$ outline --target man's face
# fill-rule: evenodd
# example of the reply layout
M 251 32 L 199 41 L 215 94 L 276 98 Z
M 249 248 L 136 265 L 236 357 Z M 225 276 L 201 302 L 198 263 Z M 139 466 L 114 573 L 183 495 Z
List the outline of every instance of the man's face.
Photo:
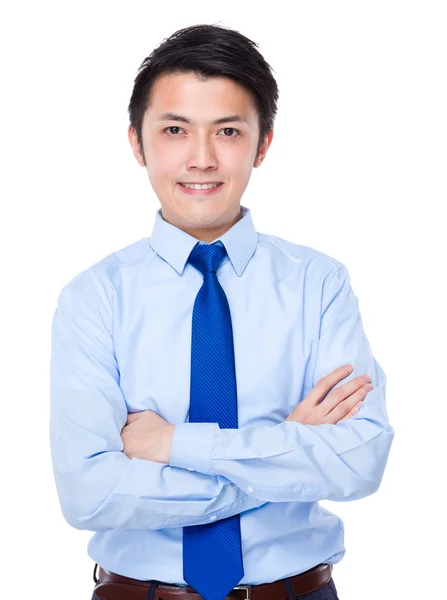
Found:
M 221 235 L 240 219 L 240 208 L 241 198 L 248 184 L 253 167 L 257 167 L 262 163 L 273 136 L 273 130 L 266 137 L 258 157 L 256 153 L 259 136 L 258 116 L 251 95 L 242 87 L 227 77 L 214 77 L 202 82 L 193 73 L 164 75 L 154 85 L 151 104 L 144 115 L 142 132 L 144 160 L 141 155 L 135 131 L 129 126 L 129 140 L 138 163 L 146 167 L 151 184 L 160 202 L 164 219 L 203 241 L 212 241 Z M 185 189 L 181 183 L 221 182 L 220 186 L 209 193 Z M 231 121 L 212 124 L 216 119 L 238 115 L 244 121 Z M 186 118 L 189 122 L 168 118 L 165 113 L 169 113 Z

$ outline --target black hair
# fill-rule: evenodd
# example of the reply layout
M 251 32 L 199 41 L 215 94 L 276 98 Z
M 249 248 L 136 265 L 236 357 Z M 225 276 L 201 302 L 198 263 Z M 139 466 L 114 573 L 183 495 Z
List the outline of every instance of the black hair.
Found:
M 137 74 L 128 108 L 130 124 L 135 130 L 143 157 L 142 130 L 143 117 L 147 108 L 150 104 L 153 87 L 158 78 L 165 74 L 194 73 L 202 82 L 213 76 L 225 76 L 240 84 L 251 94 L 257 111 L 260 131 L 256 155 L 257 157 L 266 134 L 272 129 L 277 110 L 278 87 L 270 66 L 257 49 L 259 45 L 233 29 L 210 24 L 198 24 L 178 30 L 168 38 L 163 40 L 141 64 Z

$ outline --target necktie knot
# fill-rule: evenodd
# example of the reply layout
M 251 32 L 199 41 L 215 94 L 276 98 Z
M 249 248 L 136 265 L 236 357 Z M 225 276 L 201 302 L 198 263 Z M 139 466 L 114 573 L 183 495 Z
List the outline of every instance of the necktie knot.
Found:
M 197 244 L 192 250 L 187 261 L 191 264 L 204 275 L 211 272 L 216 272 L 222 260 L 226 254 L 226 250 L 224 246 L 216 243 L 211 244 Z

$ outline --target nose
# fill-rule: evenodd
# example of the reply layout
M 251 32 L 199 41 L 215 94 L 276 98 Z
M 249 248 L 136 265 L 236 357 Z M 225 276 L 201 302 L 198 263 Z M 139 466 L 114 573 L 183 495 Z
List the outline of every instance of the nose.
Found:
M 203 135 L 199 135 L 192 139 L 189 151 L 190 152 L 187 163 L 187 168 L 190 169 L 206 170 L 215 169 L 217 166 L 217 159 L 213 142 L 205 132 Z

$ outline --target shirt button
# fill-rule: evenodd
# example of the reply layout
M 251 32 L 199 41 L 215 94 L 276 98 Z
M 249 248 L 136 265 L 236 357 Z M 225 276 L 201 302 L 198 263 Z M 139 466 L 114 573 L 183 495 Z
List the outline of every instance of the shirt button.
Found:
M 213 521 L 217 519 L 216 515 L 214 515 L 210 517 L 210 521 Z
M 248 487 L 247 488 L 247 492 L 250 493 L 250 494 L 254 492 L 254 488 L 250 486 Z

